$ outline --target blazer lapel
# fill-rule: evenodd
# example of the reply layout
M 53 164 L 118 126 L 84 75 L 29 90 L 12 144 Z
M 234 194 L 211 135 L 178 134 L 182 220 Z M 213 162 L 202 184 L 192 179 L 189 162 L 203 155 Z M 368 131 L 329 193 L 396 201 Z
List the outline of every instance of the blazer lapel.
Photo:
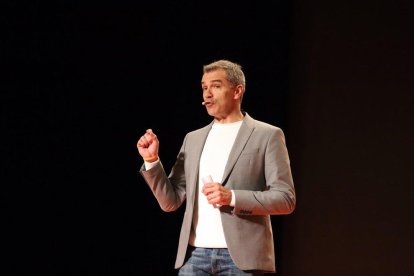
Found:
M 252 133 L 254 129 L 254 120 L 246 113 L 242 124 L 231 151 L 223 174 L 222 184 L 225 185 L 230 174 L 236 162 L 244 148 Z
M 190 169 L 191 175 L 189 178 L 189 182 L 187 183 L 195 183 L 195 185 L 189 185 L 189 191 L 188 189 L 189 194 L 191 194 L 193 199 L 194 199 L 194 195 L 198 184 L 199 173 L 199 165 L 202 152 L 209 132 L 213 124 L 213 122 L 210 123 L 210 124 L 201 129 L 201 131 L 197 133 L 197 135 L 192 139 L 191 144 L 189 147 L 191 150 L 190 164 L 194 164 L 194 168 L 196 169 Z

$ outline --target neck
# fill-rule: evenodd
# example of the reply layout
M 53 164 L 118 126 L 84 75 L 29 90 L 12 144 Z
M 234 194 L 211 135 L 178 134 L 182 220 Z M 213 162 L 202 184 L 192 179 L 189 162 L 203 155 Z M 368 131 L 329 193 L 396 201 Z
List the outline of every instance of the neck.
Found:
M 215 117 L 214 120 L 217 123 L 225 124 L 228 123 L 232 123 L 237 122 L 243 120 L 244 116 L 244 114 L 240 111 L 237 112 L 229 115 L 225 117 Z

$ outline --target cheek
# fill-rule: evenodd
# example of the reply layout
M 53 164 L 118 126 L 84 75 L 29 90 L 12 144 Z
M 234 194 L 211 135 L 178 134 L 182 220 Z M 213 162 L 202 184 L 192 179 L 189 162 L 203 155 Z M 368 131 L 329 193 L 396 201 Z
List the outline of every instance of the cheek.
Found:
M 213 92 L 213 94 L 214 98 L 218 101 L 222 101 L 220 102 L 226 101 L 228 97 L 227 93 L 225 93 L 225 91 L 217 89 L 217 90 Z

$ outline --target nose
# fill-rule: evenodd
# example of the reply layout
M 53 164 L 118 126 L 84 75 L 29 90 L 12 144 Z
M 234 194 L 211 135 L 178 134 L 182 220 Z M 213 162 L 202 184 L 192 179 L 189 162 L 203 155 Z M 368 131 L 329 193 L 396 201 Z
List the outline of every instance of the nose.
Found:
M 203 97 L 207 98 L 212 96 L 211 89 L 212 88 L 207 88 L 203 90 Z

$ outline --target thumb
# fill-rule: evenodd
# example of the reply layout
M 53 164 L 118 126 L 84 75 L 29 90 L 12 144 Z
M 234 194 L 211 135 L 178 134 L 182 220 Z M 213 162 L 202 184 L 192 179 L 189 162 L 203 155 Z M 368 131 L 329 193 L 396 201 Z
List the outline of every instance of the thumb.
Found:
M 146 133 L 148 134 L 152 137 L 156 136 L 153 131 L 152 129 L 147 129 Z

